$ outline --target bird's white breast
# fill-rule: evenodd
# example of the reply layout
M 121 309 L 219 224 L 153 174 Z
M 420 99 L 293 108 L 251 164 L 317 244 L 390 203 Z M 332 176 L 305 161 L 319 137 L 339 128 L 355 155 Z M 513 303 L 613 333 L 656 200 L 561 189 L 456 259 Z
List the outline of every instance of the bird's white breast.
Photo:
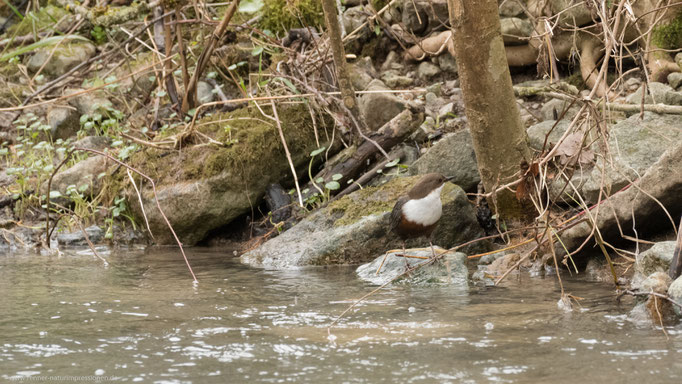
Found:
M 442 206 L 440 198 L 440 195 L 443 185 L 433 191 L 423 198 L 410 200 L 403 205 L 403 214 L 408 220 L 421 225 L 426 226 L 436 223 L 440 218 L 442 214 Z

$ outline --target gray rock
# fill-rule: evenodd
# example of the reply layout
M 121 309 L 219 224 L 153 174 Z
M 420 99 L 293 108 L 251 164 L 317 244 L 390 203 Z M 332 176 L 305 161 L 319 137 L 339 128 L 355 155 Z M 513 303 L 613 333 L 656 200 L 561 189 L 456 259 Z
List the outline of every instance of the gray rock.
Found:
M 388 250 L 402 247 L 401 241 L 389 231 L 390 212 L 395 201 L 418 181 L 420 177 L 404 177 L 391 180 L 380 187 L 368 187 L 343 197 L 309 216 L 281 235 L 268 241 L 256 249 L 248 252 L 241 256 L 242 262 L 255 266 L 280 269 L 290 269 L 306 265 L 345 264 L 357 264 L 370 261 L 378 254 L 382 254 Z M 460 187 L 447 183 L 442 193 L 443 213 L 439 225 L 433 235 L 434 243 L 444 247 L 449 247 L 479 237 L 482 232 L 476 220 L 474 210 Z M 407 246 L 424 246 L 425 238 L 407 241 Z
M 458 69 L 456 61 L 454 57 L 447 51 L 438 56 L 438 64 L 441 70 L 450 73 L 454 74 L 458 73 Z
M 576 3 L 572 0 L 550 0 L 549 3 L 551 8 L 552 14 L 559 15 L 559 25 L 564 26 L 572 26 L 579 27 L 590 23 L 593 21 L 592 12 L 585 3 Z M 534 13 L 532 9 L 530 13 Z
M 61 233 L 57 235 L 57 241 L 60 246 L 84 246 L 88 245 L 86 238 L 82 231 L 78 230 L 73 232 L 67 233 Z M 102 229 L 97 226 L 93 225 L 84 229 L 87 235 L 87 238 L 94 244 L 95 244 L 101 241 L 103 237 L 103 233 Z
M 390 51 L 387 56 L 384 62 L 381 66 L 381 72 L 393 69 L 398 69 L 393 67 L 394 64 L 399 64 L 401 68 L 402 66 L 403 65 L 398 63 L 402 60 L 396 51 Z
M 435 92 L 427 92 L 424 97 L 425 104 L 425 108 L 428 110 L 433 111 L 437 111 L 440 107 L 441 106 L 443 101 L 439 98 Z
M 419 286 L 450 285 L 460 288 L 468 289 L 468 270 L 466 265 L 467 259 L 464 253 L 457 252 L 445 254 L 441 260 L 418 268 L 393 282 L 395 284 L 406 284 Z M 405 272 L 407 264 L 412 268 L 426 261 L 422 259 L 396 256 L 395 252 L 385 255 L 381 255 L 369 263 L 360 266 L 355 270 L 359 278 L 376 285 L 382 285 L 391 281 Z M 432 251 L 428 249 L 417 249 L 415 250 L 406 250 L 407 255 L 419 257 L 432 257 Z M 434 247 L 434 251 L 439 254 L 445 251 L 442 247 Z
M 102 184 L 98 175 L 106 171 L 107 167 L 107 159 L 101 156 L 94 155 L 86 159 L 63 171 L 58 172 L 54 177 L 51 187 L 53 191 L 58 191 L 63 195 L 67 195 L 67 190 L 69 186 L 74 186 L 85 196 L 93 196 L 98 194 L 101 190 Z
M 526 0 L 502 0 L 499 9 L 499 15 L 503 17 L 514 17 L 519 15 L 523 13 L 526 6 Z
M 423 174 L 437 172 L 449 176 L 454 176 L 452 182 L 460 186 L 467 191 L 475 191 L 480 179 L 471 134 L 467 128 L 446 136 L 434 145 L 419 159 L 410 167 L 410 174 Z
M 613 165 L 607 165 L 604 177 L 605 189 L 609 194 L 616 192 L 628 184 L 628 179 L 635 180 L 657 161 L 666 150 L 682 142 L 682 121 L 677 115 L 660 115 L 646 111 L 641 120 L 638 115 L 634 115 L 627 119 L 619 122 L 611 128 L 608 143 L 614 160 Z M 596 203 L 602 181 L 601 167 L 594 167 L 591 177 L 586 183 L 583 189 L 583 195 L 589 203 Z
M 579 107 L 575 102 L 572 107 L 569 101 L 557 99 L 552 99 L 547 102 L 542 106 L 541 111 L 542 116 L 543 120 L 555 120 L 559 117 L 561 117 L 564 110 L 568 109 L 565 114 L 562 120 L 571 121 L 579 111 Z M 556 118 L 555 116 L 556 111 Z
M 651 292 L 663 294 L 667 293 L 667 291 L 672 280 L 666 272 L 654 272 L 643 280 L 638 288 L 639 290 L 647 292 Z
M 641 79 L 640 79 L 636 77 L 632 77 L 627 79 L 624 83 L 624 88 L 629 91 L 636 91 L 641 85 Z
M 105 136 L 87 136 L 75 142 L 72 146 L 78 148 L 92 149 L 102 151 L 107 148 L 108 148 L 111 142 L 111 139 Z
M 405 2 L 402 7 L 402 25 L 406 32 L 410 32 L 418 36 L 423 36 L 437 28 L 445 26 L 449 21 L 449 17 L 446 0 L 409 0 L 409 2 Z
M 675 56 L 674 60 L 682 70 L 682 52 L 678 52 Z
M 441 69 L 437 66 L 428 61 L 424 61 L 419 64 L 417 71 L 417 74 L 420 79 L 427 80 L 441 73 Z
M 527 129 L 529 144 L 531 148 L 539 151 L 543 149 L 543 145 L 547 136 L 547 149 L 552 148 L 548 145 L 556 144 L 561 137 L 566 131 L 569 125 L 569 121 L 565 120 L 558 121 L 550 120 L 545 120 Z
M 677 89 L 682 85 L 682 73 L 680 72 L 674 72 L 669 74 L 667 78 L 668 82 L 668 83 L 672 88 Z
M 433 83 L 428 85 L 426 88 L 427 96 L 429 92 L 438 97 L 442 97 L 443 94 L 442 89 L 442 83 L 440 82 L 435 82 Z M 431 98 L 434 96 L 428 96 Z
M 415 142 L 420 143 L 425 141 L 432 137 L 436 130 L 437 129 L 435 119 L 430 116 L 426 116 L 424 121 L 417 130 L 410 135 L 409 142 Z
M 208 83 L 200 80 L 197 84 L 197 99 L 200 104 L 207 103 L 214 101 L 215 95 L 213 92 L 213 86 Z
M 43 67 L 42 73 L 56 77 L 65 73 L 77 65 L 89 59 L 94 55 L 96 50 L 93 44 L 85 42 L 71 42 L 62 44 L 56 48 L 53 46 L 37 49 L 29 59 L 27 63 L 28 70 L 34 73 Z
M 51 128 L 50 134 L 53 139 L 67 139 L 77 134 L 80 129 L 79 115 L 77 111 L 72 108 L 66 107 L 56 107 L 50 109 L 47 114 L 47 121 Z
M 370 130 L 375 131 L 396 116 L 406 108 L 405 104 L 393 94 L 389 93 L 369 93 L 360 96 L 358 102 L 360 111 L 363 115 Z M 390 90 L 384 83 L 376 79 L 371 81 L 366 90 Z
M 496 260 L 501 257 L 505 256 L 506 253 L 502 252 L 498 252 L 498 253 L 489 254 L 481 257 L 478 259 L 478 265 L 487 265 L 491 264 Z
M 664 242 L 658 242 L 648 250 L 637 255 L 634 269 L 635 271 L 635 277 L 633 277 L 633 285 L 635 280 L 639 280 L 656 272 L 663 272 L 667 273 L 670 265 L 675 247 L 675 241 L 666 241 Z
M 527 20 L 513 17 L 511 18 L 503 18 L 500 20 L 502 33 L 504 42 L 507 45 L 515 45 L 526 44 L 533 31 L 533 25 Z
M 667 105 L 682 105 L 682 92 L 671 91 L 667 91 L 665 95 L 665 99 L 664 103 Z
M 101 113 L 106 111 L 108 109 L 113 108 L 113 103 L 101 93 L 96 91 L 94 92 L 89 92 L 70 98 L 69 103 L 76 108 L 81 115 L 91 115 L 97 112 Z M 64 93 L 68 95 L 83 91 L 83 89 L 67 89 Z
M 666 95 L 669 91 L 673 91 L 673 88 L 666 84 L 661 83 L 657 82 L 650 82 L 646 88 L 648 88 L 648 92 L 644 99 L 644 104 L 661 103 L 665 103 L 666 99 Z M 642 94 L 646 85 L 642 85 L 637 91 L 626 97 L 626 102 L 632 104 L 641 104 L 642 100 Z
M 438 113 L 438 117 L 440 120 L 444 120 L 449 117 L 452 117 L 455 111 L 453 102 L 451 102 L 446 104 L 439 108 Z
M 364 6 L 360 5 L 348 8 L 343 12 L 343 25 L 345 29 L 348 34 L 352 32 L 359 27 L 360 27 L 366 22 L 368 17 L 371 13 L 366 10 Z M 359 37 L 364 38 L 369 36 L 371 32 L 370 28 L 366 24 L 358 33 L 357 31 Z
M 381 79 L 388 87 L 393 88 L 403 88 L 411 86 L 414 82 L 414 79 L 406 76 L 400 75 L 397 71 L 393 70 L 389 70 L 381 73 Z
M 15 224 L 17 219 L 14 215 L 13 209 L 10 205 L 12 201 L 11 196 L 7 195 L 3 195 L 0 199 L 0 203 L 3 203 L 2 208 L 0 208 L 0 228 L 10 228 Z
M 672 217 L 678 217 L 682 212 L 682 206 L 679 202 L 679 196 L 682 196 L 682 143 L 678 142 L 662 155 L 659 160 L 646 171 L 633 187 L 615 194 L 603 202 L 602 208 L 595 212 L 595 224 L 599 229 L 605 241 L 623 240 L 619 229 L 630 232 L 627 228 L 632 228 L 634 219 L 638 229 L 643 231 L 658 227 L 670 226 L 660 205 L 667 210 Z M 592 224 L 580 223 L 562 233 L 561 238 L 563 245 L 555 248 L 562 255 L 564 246 L 569 250 L 573 250 L 581 244 L 593 231 Z
M 679 303 L 682 303 L 682 275 L 672 282 L 669 287 L 667 292 L 671 299 Z M 682 316 L 682 308 L 675 305 L 673 307 L 675 312 L 678 316 Z

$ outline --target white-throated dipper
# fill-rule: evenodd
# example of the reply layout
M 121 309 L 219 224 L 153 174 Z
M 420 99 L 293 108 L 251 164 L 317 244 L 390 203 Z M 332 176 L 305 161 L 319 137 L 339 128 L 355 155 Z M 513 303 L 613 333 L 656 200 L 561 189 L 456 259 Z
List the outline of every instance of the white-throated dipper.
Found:
M 435 255 L 430 237 L 431 234 L 436 227 L 442 214 L 442 206 L 440 195 L 445 182 L 453 178 L 447 177 L 437 173 L 432 173 L 424 176 L 406 195 L 399 198 L 392 210 L 390 224 L 391 230 L 397 234 L 403 241 L 403 255 L 406 240 L 412 238 L 427 237 L 434 257 Z

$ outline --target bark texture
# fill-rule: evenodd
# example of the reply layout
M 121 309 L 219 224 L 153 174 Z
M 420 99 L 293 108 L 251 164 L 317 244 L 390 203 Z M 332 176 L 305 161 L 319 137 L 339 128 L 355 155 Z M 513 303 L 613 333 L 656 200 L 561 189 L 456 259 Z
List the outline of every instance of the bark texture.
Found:
M 465 112 L 469 122 L 480 173 L 486 191 L 491 192 L 501 185 L 510 181 L 520 169 L 522 162 L 531 160 L 525 129 L 521 121 L 514 94 L 501 33 L 497 0 L 448 0 L 454 47 L 465 106 Z M 496 206 L 499 213 L 508 217 L 518 217 L 527 213 L 511 191 L 502 191 L 497 195 Z
M 338 18 L 335 0 L 322 0 L 323 9 L 325 16 L 325 20 L 330 41 L 335 66 L 338 85 L 340 90 L 344 107 L 352 114 L 360 129 L 367 132 L 366 128 L 358 107 L 354 89 L 350 80 L 350 76 L 347 68 L 345 56 L 345 51 L 341 34 L 341 29 Z

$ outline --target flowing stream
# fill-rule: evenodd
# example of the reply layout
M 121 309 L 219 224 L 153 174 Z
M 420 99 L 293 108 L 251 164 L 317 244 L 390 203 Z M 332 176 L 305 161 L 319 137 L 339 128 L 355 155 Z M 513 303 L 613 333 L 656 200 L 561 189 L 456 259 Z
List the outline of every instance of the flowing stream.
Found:
M 62 257 L 11 252 L 0 257 L 0 383 L 23 379 L 63 382 L 230 383 L 326 383 L 483 383 L 494 382 L 679 383 L 682 379 L 682 326 L 659 328 L 632 322 L 627 314 L 633 305 L 630 297 L 617 304 L 613 287 L 607 284 L 591 282 L 582 277 L 563 276 L 567 292 L 583 299 L 572 313 L 558 310 L 559 289 L 555 276 L 537 279 L 523 273 L 511 276 L 501 287 L 460 290 L 398 286 L 384 289 L 353 309 L 328 333 L 328 325 L 355 300 L 375 288 L 357 279 L 352 267 L 307 268 L 294 271 L 268 271 L 243 266 L 229 251 L 195 248 L 187 252 L 200 284 L 195 286 L 177 249 L 127 250 L 106 254 L 110 264 L 107 268 L 87 250 L 66 252 Z

